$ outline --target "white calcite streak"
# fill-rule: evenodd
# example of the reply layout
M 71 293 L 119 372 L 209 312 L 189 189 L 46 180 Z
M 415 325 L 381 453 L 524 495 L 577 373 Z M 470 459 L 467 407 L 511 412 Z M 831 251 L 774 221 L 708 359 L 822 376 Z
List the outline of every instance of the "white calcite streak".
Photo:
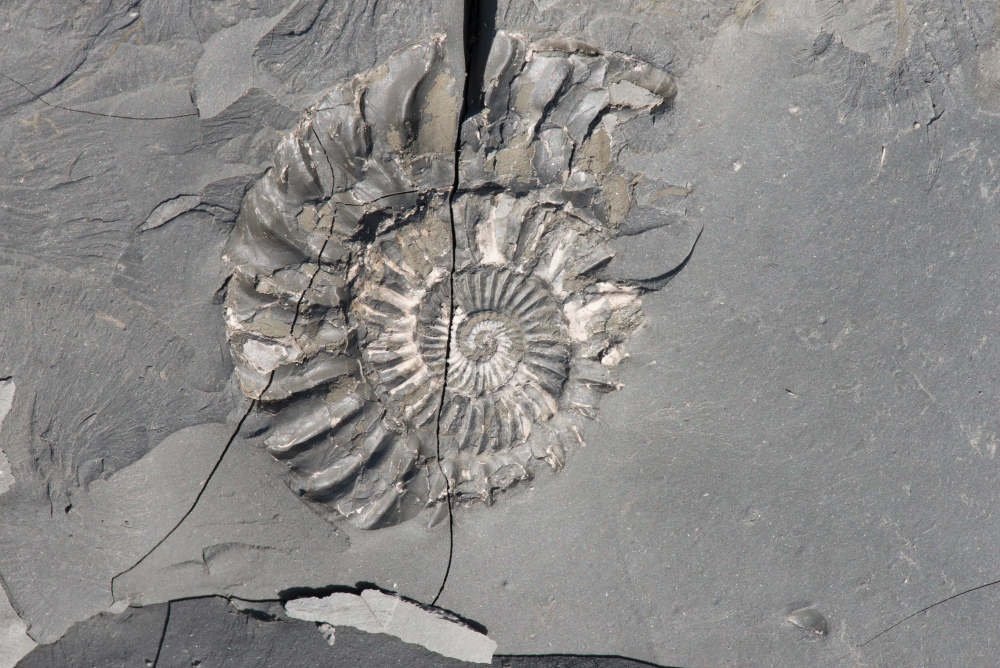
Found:
M 408 601 L 374 590 L 365 590 L 359 595 L 347 593 L 335 593 L 323 598 L 306 598 L 291 600 L 285 604 L 285 610 L 289 617 L 306 621 L 316 622 L 325 627 L 321 630 L 332 645 L 335 641 L 335 633 L 331 630 L 339 626 L 349 626 L 368 633 L 383 633 L 394 636 L 408 643 L 419 645 L 443 656 L 469 662 L 487 664 L 491 663 L 497 644 L 490 638 L 437 611 L 428 610 Z

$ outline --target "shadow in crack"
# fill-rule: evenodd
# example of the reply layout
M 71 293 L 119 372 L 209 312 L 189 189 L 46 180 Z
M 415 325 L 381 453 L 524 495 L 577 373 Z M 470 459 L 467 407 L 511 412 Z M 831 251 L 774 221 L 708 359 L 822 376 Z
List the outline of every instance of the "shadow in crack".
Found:
M 549 655 L 498 655 L 494 657 L 492 667 L 497 668 L 638 668 L 642 667 L 665 668 L 672 668 L 648 662 L 612 655 L 580 655 L 553 654 Z
M 478 114 L 483 108 L 482 92 L 484 83 L 484 74 L 490 50 L 496 36 L 497 0 L 468 0 L 467 5 L 467 67 L 466 112 L 463 119 Z
M 359 596 L 363 591 L 372 590 L 412 603 L 422 609 L 435 612 L 459 622 L 464 625 L 484 635 L 488 635 L 488 628 L 476 621 L 457 614 L 451 611 L 410 598 L 368 582 L 358 582 L 354 587 L 334 585 L 319 588 L 299 587 L 289 588 L 278 592 L 278 597 L 282 603 L 301 598 L 324 598 L 335 593 L 345 593 Z

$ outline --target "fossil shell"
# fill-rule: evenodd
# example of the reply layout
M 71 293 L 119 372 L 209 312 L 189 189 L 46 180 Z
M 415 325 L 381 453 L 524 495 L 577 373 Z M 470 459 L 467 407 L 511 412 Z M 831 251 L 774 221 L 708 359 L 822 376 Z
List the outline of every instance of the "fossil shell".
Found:
M 649 65 L 572 40 L 551 39 L 536 43 L 502 32 L 496 36 L 487 66 L 482 111 L 459 123 L 460 87 L 450 70 L 443 37 L 404 49 L 375 69 L 344 81 L 304 114 L 298 127 L 279 143 L 272 168 L 249 190 L 225 253 L 233 270 L 225 305 L 227 330 L 242 391 L 274 412 L 274 428 L 265 442 L 270 452 L 290 466 L 290 486 L 320 512 L 366 529 L 396 523 L 426 511 L 429 522 L 439 520 L 449 493 L 458 502 L 493 502 L 497 493 L 533 476 L 540 461 L 561 469 L 571 448 L 583 443 L 576 420 L 595 416 L 601 395 L 618 388 L 610 369 L 621 356 L 618 347 L 641 322 L 637 289 L 597 278 L 612 254 L 608 244 L 629 207 L 629 174 L 613 163 L 611 137 L 618 122 L 640 113 L 657 113 L 677 92 L 671 77 Z

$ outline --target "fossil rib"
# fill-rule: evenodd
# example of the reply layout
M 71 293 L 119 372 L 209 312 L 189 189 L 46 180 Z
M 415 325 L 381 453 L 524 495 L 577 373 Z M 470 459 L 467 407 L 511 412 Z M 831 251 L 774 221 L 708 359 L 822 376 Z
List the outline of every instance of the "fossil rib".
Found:
M 595 416 L 600 396 L 618 387 L 610 370 L 621 356 L 618 347 L 641 322 L 637 289 L 597 278 L 612 254 L 607 244 L 628 211 L 632 177 L 611 160 L 614 126 L 636 114 L 657 113 L 677 92 L 671 77 L 649 65 L 569 39 L 529 40 L 500 32 L 493 45 L 486 72 L 482 112 L 459 123 L 459 92 L 440 38 L 402 50 L 378 68 L 339 83 L 278 145 L 272 167 L 247 194 L 225 256 L 234 269 L 225 305 L 227 330 L 242 391 L 266 404 L 276 417 L 266 447 L 292 470 L 290 486 L 319 511 L 366 529 L 399 522 L 426 511 L 430 522 L 439 518 L 449 479 L 457 500 L 492 503 L 497 493 L 533 476 L 539 460 L 560 469 L 570 448 L 582 442 L 576 419 Z M 457 157 L 459 183 L 448 211 Z

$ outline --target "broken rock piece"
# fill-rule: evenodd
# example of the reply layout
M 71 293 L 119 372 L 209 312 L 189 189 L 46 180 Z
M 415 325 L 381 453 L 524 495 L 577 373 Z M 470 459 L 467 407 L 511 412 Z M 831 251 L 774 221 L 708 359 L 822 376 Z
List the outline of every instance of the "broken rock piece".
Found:
M 444 656 L 474 663 L 491 663 L 497 644 L 486 636 L 440 613 L 427 610 L 403 599 L 374 590 L 364 590 L 360 596 L 348 593 L 335 593 L 323 598 L 306 598 L 291 600 L 285 604 L 286 614 L 292 618 L 319 623 L 328 627 L 350 626 L 369 633 L 385 633 L 399 638 L 405 642 L 419 645 Z

